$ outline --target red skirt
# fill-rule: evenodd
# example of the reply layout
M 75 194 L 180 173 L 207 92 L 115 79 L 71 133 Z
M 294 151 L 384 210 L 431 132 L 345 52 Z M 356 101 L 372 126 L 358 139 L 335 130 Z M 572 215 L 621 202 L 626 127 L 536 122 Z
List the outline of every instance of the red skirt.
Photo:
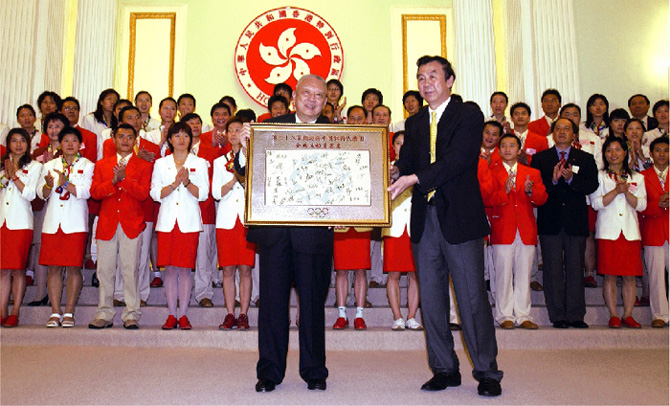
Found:
M 195 269 L 196 260 L 199 237 L 199 232 L 186 233 L 182 233 L 176 223 L 173 229 L 170 233 L 162 232 L 157 232 L 157 267 L 173 266 L 185 268 Z
M 383 244 L 383 272 L 415 272 L 415 268 L 413 254 L 410 239 L 406 229 L 401 237 L 384 237 Z
M 334 233 L 334 269 L 339 270 L 371 269 L 370 247 L 371 232 L 357 232 L 354 228 L 350 228 L 345 232 Z
M 253 267 L 255 263 L 255 244 L 251 243 L 246 240 L 247 230 L 242 224 L 238 218 L 233 229 L 229 229 L 231 230 L 216 228 L 216 241 L 219 266 L 223 267 L 226 266 L 247 265 Z
M 33 235 L 33 230 L 28 229 L 10 230 L 7 227 L 5 222 L 0 229 L 0 269 L 5 270 L 26 270 L 28 255 L 31 247 Z
M 52 234 L 42 233 L 42 243 L 38 262 L 42 265 L 81 267 L 83 264 L 83 258 L 87 241 L 88 233 L 84 232 L 65 234 L 59 226 L 56 234 Z
M 617 240 L 613 240 L 597 239 L 597 256 L 598 260 L 597 269 L 599 274 L 605 275 L 628 276 L 643 276 L 643 271 L 641 257 L 641 240 L 636 240 L 630 241 L 625 239 L 622 232 Z

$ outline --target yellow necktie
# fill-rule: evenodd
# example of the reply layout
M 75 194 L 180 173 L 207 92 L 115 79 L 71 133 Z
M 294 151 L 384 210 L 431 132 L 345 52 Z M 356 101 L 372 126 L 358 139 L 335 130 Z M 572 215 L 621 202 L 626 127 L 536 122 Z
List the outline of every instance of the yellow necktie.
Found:
M 438 122 L 436 112 L 431 112 L 430 135 L 430 150 L 431 164 L 436 161 L 436 146 L 437 130 L 437 126 Z M 434 189 L 428 193 L 427 197 L 427 201 L 431 200 L 435 193 Z
M 133 149 L 135 154 L 137 155 L 139 151 L 139 139 L 137 139 Z

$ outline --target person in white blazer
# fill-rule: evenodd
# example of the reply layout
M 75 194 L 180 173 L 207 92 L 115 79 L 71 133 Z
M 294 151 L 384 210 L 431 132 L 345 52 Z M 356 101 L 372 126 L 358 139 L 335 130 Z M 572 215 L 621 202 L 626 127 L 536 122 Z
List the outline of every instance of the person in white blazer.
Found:
M 161 203 L 156 223 L 158 253 L 157 266 L 165 268 L 165 288 L 169 314 L 163 329 L 175 329 L 178 323 L 181 329 L 190 329 L 191 325 L 186 315 L 193 283 L 190 273 L 195 267 L 199 232 L 203 231 L 199 202 L 206 200 L 209 192 L 209 182 L 207 161 L 190 153 L 192 138 L 191 127 L 184 123 L 176 123 L 169 128 L 167 135 L 167 143 L 173 154 L 156 161 L 152 177 L 150 195 L 154 200 Z M 180 319 L 175 318 L 178 297 L 180 301 Z
M 231 147 L 231 151 L 214 160 L 214 170 L 212 184 L 212 196 L 220 202 L 217 209 L 216 224 L 217 247 L 219 266 L 223 267 L 223 290 L 227 314 L 219 328 L 225 330 L 235 328 L 245 330 L 249 328 L 249 324 L 247 314 L 250 303 L 252 291 L 252 270 L 255 259 L 255 244 L 246 241 L 246 230 L 242 223 L 244 217 L 245 195 L 243 179 L 234 169 L 234 158 L 238 153 L 241 147 L 239 135 L 243 127 L 243 120 L 238 117 L 232 117 L 226 124 L 226 133 Z M 240 314 L 236 320 L 234 313 L 235 299 L 235 272 L 237 268 L 240 280 L 239 284 Z
M 623 324 L 631 328 L 641 328 L 640 324 L 633 319 L 632 315 L 636 294 L 635 276 L 642 276 L 641 245 L 641 236 L 637 212 L 643 211 L 647 204 L 644 176 L 629 169 L 628 162 L 628 149 L 624 140 L 610 136 L 603 144 L 603 154 L 605 158 L 604 169 L 598 172 L 599 187 L 590 195 L 592 207 L 598 211 L 595 237 L 598 241 L 598 272 L 604 275 L 603 297 L 610 313 L 609 327 L 618 328 Z M 622 293 L 624 308 L 623 318 L 619 319 L 617 311 L 617 292 L 616 281 L 618 275 L 623 277 Z
M 90 196 L 90 190 L 95 164 L 78 154 L 82 139 L 80 131 L 73 127 L 62 129 L 58 136 L 63 155 L 46 163 L 43 167 L 36 191 L 39 198 L 48 202 L 42 228 L 42 245 L 40 253 L 40 264 L 49 266 L 47 286 L 52 309 L 52 313 L 46 324 L 47 327 L 74 327 L 74 312 L 83 282 L 81 270 L 88 234 L 88 209 L 87 200 Z M 63 268 L 67 269 L 65 314 L 61 312 L 61 300 L 63 288 Z
M 415 318 L 419 303 L 419 293 L 410 239 L 411 198 L 413 188 L 409 187 L 402 194 L 392 201 L 392 224 L 390 228 L 382 228 L 382 234 L 384 245 L 384 272 L 388 272 L 387 293 L 394 320 L 392 330 L 404 330 L 406 327 L 413 330 L 423 330 L 422 326 Z M 400 308 L 400 292 L 399 281 L 402 272 L 406 272 L 409 280 L 407 295 L 408 310 L 407 321 L 403 320 Z M 394 134 L 392 143 L 396 157 L 399 157 L 400 149 L 404 142 L 404 131 L 399 131 Z
M 8 150 L 0 163 L 0 308 L 0 324 L 5 327 L 14 327 L 18 325 L 19 312 L 26 288 L 25 268 L 32 240 L 33 226 L 33 217 L 31 202 L 36 196 L 35 189 L 41 170 L 42 165 L 31 158 L 30 151 L 30 135 L 23 128 L 15 128 L 9 131 L 7 138 Z M 8 309 L 10 292 L 14 299 L 14 306 L 10 315 Z

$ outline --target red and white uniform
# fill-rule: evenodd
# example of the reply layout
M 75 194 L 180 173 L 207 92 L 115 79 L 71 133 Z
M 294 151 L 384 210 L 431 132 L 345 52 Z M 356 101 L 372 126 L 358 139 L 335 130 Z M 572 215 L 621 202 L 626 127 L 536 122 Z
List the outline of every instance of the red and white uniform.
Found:
M 247 230 L 242 223 L 244 217 L 245 193 L 243 185 L 236 181 L 230 191 L 224 195 L 221 195 L 221 188 L 235 178 L 233 165 L 234 155 L 232 151 L 214 160 L 214 174 L 212 182 L 212 195 L 219 203 L 216 215 L 216 235 L 219 266 L 249 265 L 254 267 L 255 257 L 255 245 L 246 241 Z
M 19 191 L 13 180 L 6 178 L 4 170 L 0 171 L 0 217 L 0 269 L 25 269 L 29 251 L 32 241 L 34 223 L 31 202 L 36 196 L 35 190 L 41 171 L 42 165 L 34 160 L 17 171 L 16 175 L 24 185 L 23 191 Z
M 519 324 L 530 320 L 531 303 L 529 286 L 534 254 L 537 241 L 537 227 L 533 208 L 544 204 L 548 197 L 539 171 L 524 165 L 516 163 L 511 167 L 504 162 L 493 167 L 491 171 L 500 188 L 505 192 L 505 183 L 511 174 L 515 180 L 513 190 L 505 194 L 504 202 L 495 205 L 488 210 L 491 232 L 490 238 L 493 254 L 496 305 L 495 318 L 498 323 L 509 321 Z M 528 177 L 533 183 L 532 191 L 530 195 L 525 192 L 525 182 Z
M 659 319 L 668 324 L 669 319 L 668 300 L 665 288 L 665 271 L 669 269 L 669 249 L 668 245 L 669 237 L 669 211 L 667 207 L 663 208 L 659 206 L 660 197 L 669 191 L 668 167 L 662 173 L 655 166 L 642 172 L 644 177 L 647 196 L 647 207 L 642 213 L 642 224 L 641 233 L 645 263 L 649 274 L 650 296 L 650 304 L 653 320 Z
M 53 159 L 43 166 L 36 191 L 39 198 L 47 201 L 46 210 L 42 227 L 42 244 L 40 254 L 40 264 L 45 265 L 74 266 L 78 267 L 82 266 L 88 231 L 88 209 L 87 200 L 90 196 L 90 189 L 95 165 L 85 157 L 78 157 L 71 165 L 67 165 L 62 158 Z M 57 171 L 63 173 L 67 176 L 68 182 L 76 186 L 76 196 L 64 190 L 58 193 L 57 183 L 59 178 Z M 54 179 L 54 185 L 48 197 L 44 197 L 45 178 L 49 173 Z

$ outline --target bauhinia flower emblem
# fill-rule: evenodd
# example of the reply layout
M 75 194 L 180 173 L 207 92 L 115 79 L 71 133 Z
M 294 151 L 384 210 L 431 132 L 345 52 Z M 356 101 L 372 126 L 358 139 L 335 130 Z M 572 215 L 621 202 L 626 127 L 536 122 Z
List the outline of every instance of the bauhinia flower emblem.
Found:
M 303 76 L 310 73 L 310 69 L 306 61 L 321 55 L 320 50 L 314 45 L 310 43 L 301 43 L 296 45 L 296 38 L 294 32 L 297 28 L 289 28 L 280 35 L 277 44 L 277 48 L 260 44 L 259 48 L 262 59 L 270 65 L 275 66 L 270 73 L 270 76 L 264 80 L 271 84 L 284 83 L 292 74 L 297 81 Z

